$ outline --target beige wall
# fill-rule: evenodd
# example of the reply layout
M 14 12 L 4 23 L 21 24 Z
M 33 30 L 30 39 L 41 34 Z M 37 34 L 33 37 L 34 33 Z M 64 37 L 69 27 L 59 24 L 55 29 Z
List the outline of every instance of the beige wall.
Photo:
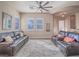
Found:
M 31 13 L 29 14 L 21 14 L 21 29 L 25 31 L 30 37 L 31 38 L 50 38 L 53 34 L 53 15 L 47 14 L 36 14 L 32 13 L 34 14 Z M 34 28 L 33 31 L 28 31 L 26 27 L 26 22 L 28 18 L 44 18 L 44 29 L 43 31 L 36 31 Z M 50 23 L 50 32 L 46 32 L 46 24 L 45 26 L 46 23 Z
M 15 20 L 15 18 L 17 18 L 17 17 L 20 18 L 19 12 L 14 9 L 14 8 L 7 5 L 4 5 L 4 4 L 3 5 L 0 5 L 0 31 L 4 31 L 4 30 L 2 30 L 2 12 L 4 12 L 12 16 L 12 20 L 14 25 L 14 20 Z M 14 26 L 12 27 L 12 30 L 14 30 Z M 9 30 L 9 31 L 11 31 Z M 6 30 L 5 30 L 6 31 Z

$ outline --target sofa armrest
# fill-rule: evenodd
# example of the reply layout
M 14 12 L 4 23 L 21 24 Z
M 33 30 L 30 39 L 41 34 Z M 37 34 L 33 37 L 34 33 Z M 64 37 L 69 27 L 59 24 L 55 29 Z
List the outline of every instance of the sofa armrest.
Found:
M 3 46 L 7 46 L 11 45 L 7 42 L 2 42 L 1 44 L 0 42 L 0 47 Z

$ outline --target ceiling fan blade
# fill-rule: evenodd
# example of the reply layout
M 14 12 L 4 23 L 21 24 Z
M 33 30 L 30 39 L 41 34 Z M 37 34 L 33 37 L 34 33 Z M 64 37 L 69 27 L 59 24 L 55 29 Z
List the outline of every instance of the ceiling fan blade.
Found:
M 52 8 L 54 6 L 49 6 L 47 7 L 43 7 L 46 8 Z
M 48 1 L 44 4 L 43 5 L 43 6 L 47 5 L 49 2 Z
M 36 1 L 37 4 L 40 2 Z
M 40 6 L 40 2 L 38 1 L 35 2 Z
M 43 8 L 42 7 L 43 10 L 48 11 L 47 9 Z
M 38 2 L 41 4 L 42 4 L 43 1 Z
M 41 5 L 43 1 L 36 1 L 36 3 L 40 6 Z

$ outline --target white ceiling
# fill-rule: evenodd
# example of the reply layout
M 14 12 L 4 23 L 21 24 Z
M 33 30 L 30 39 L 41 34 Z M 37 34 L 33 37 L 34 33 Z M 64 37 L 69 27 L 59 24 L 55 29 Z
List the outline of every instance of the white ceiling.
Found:
M 79 1 L 50 1 L 49 6 L 53 6 L 53 8 L 49 9 L 49 13 L 53 14 L 54 13 L 61 11 L 70 11 L 74 12 L 79 11 Z M 9 5 L 17 10 L 22 13 L 22 12 L 25 13 L 34 13 L 35 12 L 39 13 L 40 11 L 35 8 L 36 9 L 31 9 L 30 6 L 37 6 L 37 5 L 35 1 L 12 1 L 14 2 L 10 1 L 12 2 L 8 1 L 6 2 L 5 0 L 4 2 L 0 2 L 1 3 L 7 5 Z M 45 2 L 45 1 L 44 0 L 44 2 Z

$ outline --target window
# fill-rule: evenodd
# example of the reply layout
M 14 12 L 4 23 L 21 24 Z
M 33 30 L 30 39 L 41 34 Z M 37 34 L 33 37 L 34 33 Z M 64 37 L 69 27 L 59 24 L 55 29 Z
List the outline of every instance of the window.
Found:
M 33 20 L 29 20 L 28 25 L 28 29 L 33 29 Z
M 33 19 L 28 19 L 27 23 L 27 27 L 28 31 L 32 31 L 34 28 L 34 23 Z
M 41 18 L 37 18 L 36 21 L 36 26 L 35 24 L 36 30 L 37 31 L 42 31 L 43 29 L 43 19 Z
M 29 18 L 27 22 L 27 27 L 28 31 L 33 31 L 33 29 L 37 31 L 39 31 L 43 30 L 43 19 L 42 18 L 38 18 L 32 19 L 34 18 Z

